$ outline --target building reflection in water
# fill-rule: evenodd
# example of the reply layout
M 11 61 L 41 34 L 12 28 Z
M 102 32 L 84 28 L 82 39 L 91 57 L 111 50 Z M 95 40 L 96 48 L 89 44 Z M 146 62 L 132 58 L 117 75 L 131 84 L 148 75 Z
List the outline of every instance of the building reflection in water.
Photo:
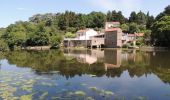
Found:
M 135 55 L 129 56 L 128 53 L 122 53 L 122 50 L 120 49 L 112 50 L 114 49 L 109 49 L 101 50 L 97 49 L 89 50 L 81 50 L 83 51 L 77 50 L 78 51 L 74 50 L 72 50 L 68 49 L 64 51 L 64 55 L 67 56 L 73 57 L 77 59 L 78 62 L 82 63 L 86 63 L 90 65 L 95 63 L 98 62 L 102 62 L 104 67 L 105 67 L 106 72 L 108 69 L 119 68 L 121 65 L 121 61 L 126 59 L 127 60 L 128 60 L 130 56 L 131 57 L 134 59 Z
M 107 72 L 108 69 L 119 68 L 121 65 L 121 49 L 116 49 L 118 50 L 105 50 L 104 55 L 104 63 L 105 69 Z

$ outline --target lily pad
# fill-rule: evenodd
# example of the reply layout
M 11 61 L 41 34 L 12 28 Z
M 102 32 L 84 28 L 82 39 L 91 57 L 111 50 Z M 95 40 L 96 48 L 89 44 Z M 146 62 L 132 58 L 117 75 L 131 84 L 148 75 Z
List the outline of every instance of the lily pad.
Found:
M 85 96 L 87 94 L 85 92 L 81 91 L 76 91 L 74 94 L 77 96 Z
M 40 100 L 44 100 L 47 95 L 48 97 L 48 92 L 44 92 L 39 98 Z

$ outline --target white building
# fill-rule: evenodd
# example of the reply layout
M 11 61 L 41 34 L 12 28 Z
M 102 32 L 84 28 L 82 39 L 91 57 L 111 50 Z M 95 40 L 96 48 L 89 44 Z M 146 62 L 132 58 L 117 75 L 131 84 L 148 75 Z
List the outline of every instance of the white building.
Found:
M 98 34 L 95 30 L 91 29 L 83 29 L 85 30 L 80 30 L 76 32 L 76 38 L 65 38 L 64 41 L 64 46 L 69 47 L 74 47 L 78 46 L 85 47 L 91 46 L 91 41 L 90 37 L 96 36 Z
M 90 37 L 94 36 L 98 34 L 95 30 L 91 29 L 84 29 L 86 30 L 81 30 L 77 31 L 76 35 L 76 39 L 79 40 L 90 40 Z

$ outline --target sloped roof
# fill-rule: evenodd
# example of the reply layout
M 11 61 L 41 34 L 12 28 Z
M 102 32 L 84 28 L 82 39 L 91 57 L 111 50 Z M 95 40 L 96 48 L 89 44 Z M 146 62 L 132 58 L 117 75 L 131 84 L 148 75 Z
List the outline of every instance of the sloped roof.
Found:
M 76 32 L 80 33 L 83 33 L 88 31 L 90 29 L 84 29 L 83 30 L 79 30 Z
M 137 33 L 133 34 L 129 34 L 127 35 L 133 37 L 134 36 L 143 37 L 144 35 L 144 33 Z
M 120 22 L 105 22 L 108 24 L 120 24 Z
M 144 33 L 136 33 L 136 36 L 143 37 L 144 35 Z
M 110 29 L 105 29 L 105 32 L 109 32 L 121 30 L 121 28 L 108 28 Z

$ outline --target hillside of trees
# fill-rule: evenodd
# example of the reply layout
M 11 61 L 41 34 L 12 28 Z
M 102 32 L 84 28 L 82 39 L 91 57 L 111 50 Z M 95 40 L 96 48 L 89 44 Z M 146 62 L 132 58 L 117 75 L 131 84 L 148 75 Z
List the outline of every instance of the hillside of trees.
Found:
M 9 25 L 7 28 L 1 28 L 0 31 L 0 50 L 14 49 L 17 47 L 38 46 L 44 46 L 48 45 L 53 46 L 57 46 L 61 43 L 64 36 L 69 37 L 74 37 L 75 32 L 80 29 L 89 28 L 94 28 L 95 30 L 99 30 L 103 28 L 106 21 L 118 21 L 121 23 L 121 27 L 123 31 L 123 32 L 130 33 L 141 32 L 145 33 L 145 38 L 151 38 L 152 45 L 159 46 L 163 46 L 170 47 L 170 6 L 167 6 L 164 11 L 159 14 L 156 18 L 149 14 L 149 12 L 146 14 L 141 11 L 137 12 L 133 12 L 131 13 L 129 18 L 127 18 L 123 15 L 121 11 L 108 11 L 107 14 L 100 12 L 94 12 L 94 11 L 88 14 L 77 13 L 70 11 L 66 11 L 63 13 L 56 13 L 38 14 L 31 17 L 30 17 L 28 21 L 19 21 L 14 24 Z

